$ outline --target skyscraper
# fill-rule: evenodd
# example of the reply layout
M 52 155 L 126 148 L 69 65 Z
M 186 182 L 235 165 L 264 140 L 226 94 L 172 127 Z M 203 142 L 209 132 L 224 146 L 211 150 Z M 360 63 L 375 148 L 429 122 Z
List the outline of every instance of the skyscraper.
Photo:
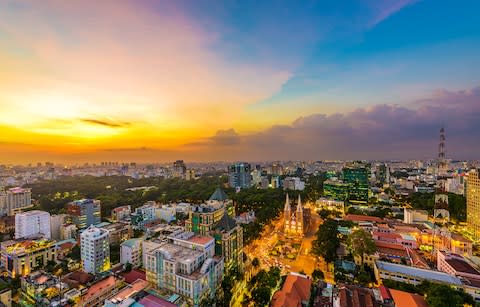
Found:
M 351 185 L 349 192 L 349 203 L 355 203 L 365 204 L 368 202 L 369 180 L 369 172 L 368 165 L 363 163 L 356 162 L 348 165 L 343 168 L 343 182 Z
M 448 210 L 448 195 L 446 191 L 447 171 L 447 162 L 445 154 L 445 131 L 443 126 L 440 131 L 440 137 L 438 157 L 437 166 L 438 166 L 437 175 L 437 188 L 435 196 L 434 215 L 436 222 L 444 223 L 450 221 L 450 214 Z
M 84 229 L 91 225 L 95 225 L 101 222 L 101 206 L 99 200 L 87 199 L 83 199 L 81 200 L 77 200 L 68 204 L 67 208 L 67 212 L 72 218 L 72 222 L 76 225 L 78 230 Z
M 42 237 L 47 239 L 51 239 L 50 219 L 50 215 L 48 212 L 36 210 L 15 214 L 15 239 L 25 238 L 32 237 Z
M 102 229 L 94 226 L 90 226 L 82 232 L 80 236 L 81 240 L 81 257 L 83 270 L 88 273 L 97 274 L 109 270 L 111 266 L 110 261 L 110 257 L 109 234 L 108 230 Z
M 466 192 L 467 212 L 467 222 L 468 226 L 473 233 L 475 240 L 480 239 L 480 179 L 479 170 L 473 170 L 468 173 Z
M 181 178 L 185 178 L 186 172 L 186 166 L 183 160 L 178 160 L 173 163 L 173 176 L 176 177 Z
M 189 214 L 189 218 L 185 223 L 186 230 L 203 235 L 212 235 L 215 239 L 215 254 L 224 257 L 225 267 L 227 271 L 235 267 L 242 271 L 243 269 L 243 228 L 231 217 L 235 215 L 233 201 L 228 199 L 227 195 L 218 187 L 209 199 L 206 204 L 196 205 L 192 205 Z
M 251 165 L 247 163 L 238 163 L 231 165 L 229 168 L 229 183 L 230 187 L 237 188 L 247 188 L 251 186 Z

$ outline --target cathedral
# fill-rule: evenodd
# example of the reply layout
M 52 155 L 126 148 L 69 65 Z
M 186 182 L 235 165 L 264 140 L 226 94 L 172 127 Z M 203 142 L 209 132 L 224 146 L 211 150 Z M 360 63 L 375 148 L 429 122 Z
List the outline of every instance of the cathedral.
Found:
M 298 203 L 295 211 L 292 214 L 292 211 L 288 194 L 287 193 L 286 200 L 284 210 L 284 231 L 285 235 L 289 236 L 298 236 L 302 237 L 304 233 L 304 222 L 303 209 L 300 194 L 298 198 Z

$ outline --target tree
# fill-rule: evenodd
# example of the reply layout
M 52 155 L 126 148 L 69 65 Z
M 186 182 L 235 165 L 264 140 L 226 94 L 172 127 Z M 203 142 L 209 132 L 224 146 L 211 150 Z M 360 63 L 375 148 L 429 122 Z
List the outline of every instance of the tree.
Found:
M 472 296 L 464 292 L 464 289 L 456 289 L 447 285 L 429 282 L 430 281 L 424 281 L 420 284 L 415 286 L 410 284 L 395 281 L 386 279 L 388 280 L 383 280 L 383 284 L 389 288 L 395 289 L 408 292 L 416 293 L 420 295 L 425 296 L 428 306 L 438 307 L 443 306 L 460 306 L 467 305 L 476 306 L 475 302 Z
M 129 262 L 128 261 L 125 265 L 125 270 L 126 272 L 130 272 L 132 269 L 132 264 Z
M 48 260 L 46 265 L 45 267 L 45 271 L 50 272 L 48 273 L 53 273 L 55 269 L 56 265 L 56 262 L 53 260 Z
M 318 211 L 319 216 L 324 220 L 328 218 L 329 216 L 330 218 L 331 212 L 331 211 L 326 209 L 322 209 Z
M 119 262 L 120 260 L 120 245 L 118 244 L 110 244 L 110 262 L 113 264 L 115 264 Z
M 253 300 L 256 304 L 256 306 L 266 306 L 270 301 L 271 293 L 271 289 L 267 287 L 256 287 L 252 292 L 252 298 Z
M 361 263 L 363 267 L 363 261 L 364 255 L 369 255 L 373 254 L 376 250 L 376 246 L 374 241 L 370 233 L 360 228 L 355 230 L 349 235 L 347 243 L 349 247 L 350 251 L 354 256 L 359 256 L 361 259 Z
M 312 273 L 312 278 L 315 284 L 316 283 L 319 281 L 324 279 L 324 273 L 320 270 L 319 269 L 315 269 Z
M 70 256 L 73 260 L 77 260 L 77 261 L 81 260 L 80 250 L 80 246 L 78 244 L 74 246 L 71 251 Z
M 317 235 L 317 239 L 313 241 L 312 246 L 312 254 L 323 257 L 326 262 L 333 262 L 336 258 L 336 250 L 340 245 L 340 241 L 338 237 L 339 232 L 337 228 L 338 224 L 335 220 L 327 219 L 320 225 L 316 235 Z
M 475 302 L 471 296 L 465 293 L 462 289 L 458 290 L 451 287 L 447 285 L 431 283 L 427 289 L 426 294 L 426 299 L 428 306 L 434 307 L 449 306 L 463 306 L 465 303 L 470 305 L 475 306 Z

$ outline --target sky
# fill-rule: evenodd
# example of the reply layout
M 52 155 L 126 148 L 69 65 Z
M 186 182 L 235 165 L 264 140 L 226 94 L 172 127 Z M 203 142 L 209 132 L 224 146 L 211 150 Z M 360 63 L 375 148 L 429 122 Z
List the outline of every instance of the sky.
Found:
M 0 0 L 0 163 L 24 163 L 50 161 L 67 163 L 105 161 L 161 162 L 182 159 L 189 161 L 231 161 L 357 159 L 428 159 L 437 156 L 439 131 L 442 126 L 446 128 L 447 157 L 454 159 L 480 159 L 480 25 L 478 1 L 411 0 L 237 1 L 230 0 L 174 1 L 53 1 Z

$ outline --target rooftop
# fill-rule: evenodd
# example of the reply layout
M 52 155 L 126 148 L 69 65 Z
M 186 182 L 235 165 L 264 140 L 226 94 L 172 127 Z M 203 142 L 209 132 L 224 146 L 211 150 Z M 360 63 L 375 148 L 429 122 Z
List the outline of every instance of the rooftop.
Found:
M 229 231 L 235 228 L 236 226 L 236 221 L 225 213 L 220 220 L 215 226 L 216 229 L 225 230 L 225 231 Z
M 382 222 L 382 219 L 378 217 L 362 215 L 349 214 L 344 217 L 344 220 L 356 222 L 363 221 L 378 222 Z
M 445 260 L 454 270 L 458 272 L 476 275 L 479 275 L 479 279 L 480 277 L 480 272 L 473 267 L 467 262 L 463 260 L 456 258 L 446 258 Z
M 115 207 L 117 208 L 112 209 L 112 211 L 117 212 L 123 211 L 126 210 L 130 210 L 130 206 L 128 205 L 124 205 L 126 206 Z
M 140 300 L 139 303 L 143 305 L 145 307 L 177 307 L 176 305 L 164 299 L 159 297 L 152 294 L 149 294 Z
M 17 187 L 13 187 L 15 188 L 10 188 L 8 191 L 8 192 L 16 194 L 20 193 L 24 193 L 29 192 L 32 190 L 28 188 Z
M 157 250 L 163 253 L 167 259 L 172 260 L 183 262 L 188 262 L 188 263 L 192 262 L 203 254 L 201 251 L 190 249 L 182 246 L 169 243 L 162 244 Z
M 108 230 L 101 228 L 99 228 L 93 225 L 91 225 L 81 233 L 81 237 L 87 236 L 90 237 L 99 237 L 104 235 L 108 235 Z
M 19 255 L 25 253 L 32 252 L 50 247 L 56 241 L 45 239 L 26 239 L 24 240 L 13 240 L 5 241 L 1 243 L 2 249 L 6 249 L 7 253 Z
M 30 211 L 22 212 L 17 214 L 17 215 L 22 216 L 31 216 L 42 215 L 46 215 L 50 216 L 49 212 L 37 210 L 32 210 Z
M 101 294 L 106 291 L 110 291 L 112 287 L 116 284 L 117 280 L 115 276 L 110 276 L 93 284 L 87 291 L 82 298 L 83 303 L 84 302 L 88 302 L 89 301 L 96 296 Z
M 148 282 L 145 280 L 139 279 L 134 282 L 128 285 L 118 292 L 112 297 L 108 300 L 111 301 L 121 301 L 130 297 L 136 293 L 144 289 L 148 286 Z
M 121 243 L 122 246 L 126 246 L 130 248 L 132 248 L 139 242 L 143 241 L 142 239 L 138 238 L 132 238 L 134 239 L 129 239 Z
M 302 301 L 308 301 L 310 294 L 310 289 L 312 282 L 307 276 L 295 273 L 290 273 L 287 277 L 283 286 L 281 290 L 277 291 L 273 296 L 271 305 L 272 307 L 289 306 L 289 307 L 302 306 Z
M 390 289 L 389 290 L 391 295 L 394 301 L 396 307 L 427 307 L 427 304 L 424 297 L 417 294 L 410 293 L 398 290 Z
M 224 201 L 228 199 L 228 197 L 224 191 L 220 188 L 217 188 L 212 195 L 211 195 L 209 199 L 210 201 L 215 200 L 220 201 Z
M 193 243 L 204 245 L 212 241 L 214 241 L 214 238 L 212 237 L 206 236 L 196 235 L 192 237 L 187 241 L 189 241 Z
M 451 236 L 452 240 L 461 241 L 459 242 L 468 243 L 472 243 L 472 241 L 470 241 L 470 240 L 466 238 L 461 235 L 455 233 L 451 233 Z
M 81 200 L 76 200 L 72 202 L 71 203 L 71 204 L 80 205 L 86 204 L 89 203 L 94 203 L 97 201 L 93 199 L 79 199 Z
M 136 270 L 130 270 L 132 271 L 128 272 L 121 273 L 121 275 L 124 279 L 126 283 L 131 283 L 135 282 L 140 279 L 141 280 L 146 280 L 146 273 L 142 271 Z
M 458 278 L 442 272 L 424 269 L 403 265 L 390 263 L 381 261 L 376 261 L 376 266 L 381 270 L 390 272 L 397 273 L 409 276 L 416 277 L 423 279 L 431 280 L 444 283 L 448 283 L 454 285 L 462 285 L 461 280 Z

